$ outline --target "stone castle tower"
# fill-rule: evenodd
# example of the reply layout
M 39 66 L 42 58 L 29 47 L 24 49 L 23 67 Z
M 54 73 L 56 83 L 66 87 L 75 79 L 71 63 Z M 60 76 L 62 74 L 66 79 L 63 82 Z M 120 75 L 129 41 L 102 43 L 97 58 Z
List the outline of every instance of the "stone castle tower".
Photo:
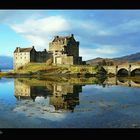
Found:
M 74 65 L 82 64 L 82 57 L 79 57 L 79 42 L 74 39 L 74 35 L 73 34 L 70 36 L 63 37 L 57 36 L 55 37 L 51 43 L 49 43 L 49 51 L 52 52 L 53 56 L 53 63 L 56 64 L 69 64 L 73 65 L 76 64 Z

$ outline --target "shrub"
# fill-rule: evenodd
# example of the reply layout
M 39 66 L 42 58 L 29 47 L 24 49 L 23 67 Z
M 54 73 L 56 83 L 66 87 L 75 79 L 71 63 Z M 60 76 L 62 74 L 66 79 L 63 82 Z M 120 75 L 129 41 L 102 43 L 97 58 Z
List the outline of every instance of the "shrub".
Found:
M 17 69 L 20 70 L 24 69 L 23 68 L 23 66 L 21 66 Z
M 80 68 L 80 72 L 87 72 L 87 69 L 86 68 L 82 68 L 81 70 Z
M 46 65 L 52 65 L 53 61 L 51 57 L 50 60 L 49 58 L 46 62 Z

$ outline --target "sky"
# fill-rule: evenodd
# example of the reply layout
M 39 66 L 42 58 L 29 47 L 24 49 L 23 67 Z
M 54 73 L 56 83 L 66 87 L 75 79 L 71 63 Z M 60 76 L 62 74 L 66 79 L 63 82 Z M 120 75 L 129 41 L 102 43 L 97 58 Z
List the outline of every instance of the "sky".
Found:
M 0 10 L 0 56 L 13 56 L 13 53 L 16 47 L 22 47 L 20 48 L 36 46 L 35 47 L 36 50 L 42 50 L 47 49 L 48 51 L 49 42 L 51 42 L 56 35 L 63 36 L 74 34 L 75 39 L 80 42 L 79 50 L 80 54 L 83 58 L 83 60 L 87 60 L 92 59 L 97 57 L 110 58 L 125 56 L 133 53 L 140 52 L 140 10 Z

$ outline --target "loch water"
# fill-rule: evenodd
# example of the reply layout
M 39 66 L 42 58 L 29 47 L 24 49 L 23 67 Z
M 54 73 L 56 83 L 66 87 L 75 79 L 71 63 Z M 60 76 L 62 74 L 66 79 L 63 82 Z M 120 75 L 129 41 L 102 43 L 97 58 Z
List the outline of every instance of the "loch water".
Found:
M 135 80 L 120 78 L 113 77 L 105 79 L 87 78 L 74 78 L 59 80 L 55 80 L 55 78 L 49 79 L 38 79 L 18 78 L 14 79 L 10 78 L 1 78 L 0 81 L 0 128 L 129 128 L 140 127 L 140 84 L 139 80 Z

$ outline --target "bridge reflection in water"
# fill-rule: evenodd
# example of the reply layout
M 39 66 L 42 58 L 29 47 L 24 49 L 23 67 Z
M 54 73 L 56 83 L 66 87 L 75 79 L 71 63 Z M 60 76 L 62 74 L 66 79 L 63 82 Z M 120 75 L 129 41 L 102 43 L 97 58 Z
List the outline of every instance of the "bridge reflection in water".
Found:
M 49 103 L 48 104 L 53 106 L 57 112 L 57 110 L 60 110 L 73 112 L 75 107 L 80 104 L 79 97 L 79 93 L 83 92 L 82 91 L 82 87 L 86 85 L 92 85 L 96 84 L 100 85 L 104 87 L 108 86 L 117 85 L 132 87 L 140 87 L 140 80 L 128 79 L 124 77 L 113 77 L 111 78 L 105 78 L 107 79 L 99 78 L 76 78 L 70 79 L 67 81 L 61 81 L 57 82 L 55 81 L 43 80 L 31 79 L 23 78 L 15 79 L 14 82 L 14 90 L 15 88 L 14 94 L 17 100 L 23 101 L 24 100 L 31 100 L 34 102 L 35 102 L 37 97 L 43 97 L 44 99 L 48 99 Z
M 132 78 L 123 77 L 119 77 L 115 76 L 116 77 L 108 78 L 103 82 L 105 86 L 106 85 L 109 85 L 107 86 L 112 85 L 117 85 L 131 87 L 138 87 L 139 89 L 140 85 L 140 77 L 139 79 L 134 77 Z

